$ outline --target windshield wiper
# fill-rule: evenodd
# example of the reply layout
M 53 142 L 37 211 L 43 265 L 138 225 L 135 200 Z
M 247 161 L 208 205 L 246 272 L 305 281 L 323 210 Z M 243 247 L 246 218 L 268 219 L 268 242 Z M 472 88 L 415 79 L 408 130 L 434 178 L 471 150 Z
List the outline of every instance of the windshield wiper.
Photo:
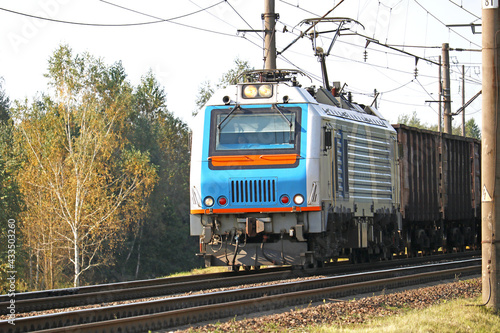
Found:
M 220 121 L 220 122 L 217 126 L 217 127 L 220 131 L 221 127 L 221 126 L 232 113 L 236 110 L 241 108 L 239 104 L 236 104 L 222 121 Z
M 295 141 L 293 137 L 293 126 L 292 122 L 288 119 L 277 104 L 273 104 L 272 107 L 273 109 L 277 110 L 280 114 L 285 120 L 288 123 L 290 131 L 289 138 L 289 143 L 294 143 Z
M 277 110 L 280 114 L 285 120 L 288 123 L 290 128 L 292 128 L 293 124 L 292 123 L 284 114 L 280 109 L 280 108 L 277 104 L 273 104 L 272 107 L 273 109 Z

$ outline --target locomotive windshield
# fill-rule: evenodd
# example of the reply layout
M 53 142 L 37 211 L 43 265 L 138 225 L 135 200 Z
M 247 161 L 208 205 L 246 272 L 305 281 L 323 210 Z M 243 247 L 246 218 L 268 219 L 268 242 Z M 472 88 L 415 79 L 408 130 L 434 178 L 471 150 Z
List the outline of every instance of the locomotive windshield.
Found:
M 245 155 L 268 154 L 298 154 L 299 150 L 300 120 L 300 108 L 295 107 L 293 108 L 274 107 L 268 108 L 245 108 L 241 107 L 236 109 L 217 109 L 212 111 L 211 120 L 210 151 L 210 156 Z
M 271 149 L 294 148 L 293 135 L 295 131 L 295 114 L 289 115 L 289 123 L 278 114 L 266 114 L 262 115 L 254 114 L 235 114 L 230 116 L 226 122 L 222 124 L 216 137 L 216 150 L 224 150 L 241 149 L 245 150 L 252 149 Z M 222 115 L 218 115 L 217 120 L 218 122 Z

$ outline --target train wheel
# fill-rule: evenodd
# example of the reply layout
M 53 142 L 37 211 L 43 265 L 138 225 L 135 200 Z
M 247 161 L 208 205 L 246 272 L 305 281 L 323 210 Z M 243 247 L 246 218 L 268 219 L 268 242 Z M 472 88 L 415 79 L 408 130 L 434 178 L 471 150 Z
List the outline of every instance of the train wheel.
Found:
M 349 258 L 352 263 L 355 264 L 363 263 L 371 261 L 370 260 L 370 256 L 367 249 L 352 249 Z
M 383 246 L 381 253 L 382 253 L 381 256 L 382 260 L 392 260 L 392 253 L 389 247 Z
M 355 250 L 353 249 L 351 249 L 351 251 L 349 255 L 349 261 L 353 264 L 357 264 L 359 263 L 359 259 Z

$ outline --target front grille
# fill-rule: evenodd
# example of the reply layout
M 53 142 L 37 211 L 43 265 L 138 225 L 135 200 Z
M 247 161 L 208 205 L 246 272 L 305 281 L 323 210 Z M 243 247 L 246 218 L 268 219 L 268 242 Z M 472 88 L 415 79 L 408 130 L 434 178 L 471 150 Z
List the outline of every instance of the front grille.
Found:
M 245 178 L 243 179 L 230 179 L 231 201 L 234 203 L 271 203 L 276 201 L 276 185 L 277 181 L 276 178 Z

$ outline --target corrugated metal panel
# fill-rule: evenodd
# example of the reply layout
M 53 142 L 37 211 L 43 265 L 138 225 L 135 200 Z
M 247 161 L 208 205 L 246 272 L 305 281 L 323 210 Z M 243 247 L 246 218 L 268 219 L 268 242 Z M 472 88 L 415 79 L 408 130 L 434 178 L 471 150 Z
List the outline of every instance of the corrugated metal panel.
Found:
M 347 153 L 348 192 L 353 199 L 357 202 L 365 201 L 370 202 L 392 202 L 391 156 L 391 143 L 388 139 L 385 133 L 353 131 L 347 134 L 344 143 L 344 149 Z
M 335 189 L 339 196 L 343 198 L 348 198 L 348 194 L 349 190 L 348 185 L 348 169 L 347 154 L 346 145 L 347 143 L 344 138 L 344 132 L 340 130 L 335 132 L 334 145 L 334 158 L 336 161 L 337 168 L 332 170 L 336 175 L 334 173 L 333 177 L 337 177 L 336 182 L 335 180 L 336 189 Z
M 475 216 L 475 204 L 473 174 L 475 161 L 474 142 L 472 139 L 442 134 L 442 161 L 443 181 L 442 185 L 443 201 L 443 218 L 449 220 L 470 219 Z
M 481 219 L 481 145 L 479 141 L 474 141 L 470 144 L 473 147 L 472 152 L 472 161 L 473 159 L 472 167 L 473 165 L 472 172 L 472 179 L 473 183 L 472 187 L 474 192 L 472 197 L 473 203 L 474 216 Z
M 398 142 L 400 146 L 399 164 L 400 172 L 401 194 L 401 210 L 403 218 L 412 221 L 421 221 L 438 220 L 440 217 L 440 207 L 439 192 L 440 182 L 439 159 L 439 137 L 434 132 L 412 128 L 402 125 L 394 125 L 398 135 Z
M 404 219 L 411 221 L 429 221 L 441 219 L 454 220 L 469 219 L 480 216 L 480 143 L 472 139 L 449 135 L 410 127 L 403 125 L 393 125 L 397 132 L 400 149 L 399 163 L 401 188 L 401 211 Z

